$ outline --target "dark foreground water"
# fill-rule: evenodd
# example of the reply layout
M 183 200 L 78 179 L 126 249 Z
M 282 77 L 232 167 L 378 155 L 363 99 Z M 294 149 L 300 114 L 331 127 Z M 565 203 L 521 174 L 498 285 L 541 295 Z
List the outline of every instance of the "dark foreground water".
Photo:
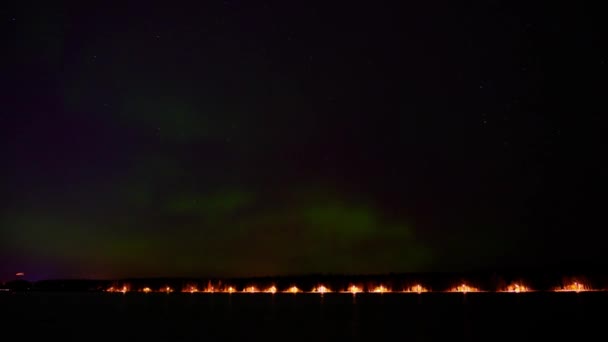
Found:
M 355 297 L 348 294 L 231 294 L 168 294 L 40 293 L 0 294 L 0 338 L 5 341 L 7 336 L 20 336 L 20 340 L 35 339 L 65 341 L 307 341 L 441 341 L 449 340 L 504 341 L 558 341 L 588 338 L 593 341 L 608 341 L 608 292 L 590 293 L 532 293 L 514 294 L 470 293 L 465 295 L 456 293 L 396 294 L 359 294 Z

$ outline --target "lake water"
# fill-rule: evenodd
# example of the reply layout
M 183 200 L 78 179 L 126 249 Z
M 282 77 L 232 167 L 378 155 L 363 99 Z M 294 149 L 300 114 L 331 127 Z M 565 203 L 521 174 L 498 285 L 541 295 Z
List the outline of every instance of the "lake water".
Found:
M 320 294 L 149 294 L 133 293 L 121 294 L 99 293 L 0 293 L 0 322 L 2 341 L 8 336 L 18 336 L 22 339 L 41 338 L 45 340 L 80 341 L 339 341 L 434 341 L 457 340 L 494 341 L 544 341 L 589 338 L 596 341 L 604 341 L 608 320 L 608 292 L 586 292 L 582 293 L 438 293 L 406 294 L 396 293 L 351 295 L 334 293 Z

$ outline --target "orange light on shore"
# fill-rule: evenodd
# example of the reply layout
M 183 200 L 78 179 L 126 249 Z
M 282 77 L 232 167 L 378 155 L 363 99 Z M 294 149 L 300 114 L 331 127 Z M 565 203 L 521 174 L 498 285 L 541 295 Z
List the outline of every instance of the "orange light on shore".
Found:
M 313 293 L 318 293 L 322 294 L 331 292 L 331 290 L 326 287 L 322 285 L 320 285 L 312 290 Z
M 220 281 L 213 286 L 211 282 L 204 288 L 198 287 L 196 282 L 186 282 L 182 288 L 174 288 L 168 285 L 158 288 L 139 285 L 134 285 L 133 283 L 117 281 L 106 288 L 96 288 L 104 292 L 125 294 L 129 292 L 152 293 L 156 292 L 169 294 L 174 292 L 189 293 L 251 293 L 268 293 L 272 294 L 281 293 L 315 293 L 322 294 L 334 292 L 331 288 L 337 284 L 327 285 L 319 284 L 310 290 L 302 290 L 295 285 L 288 288 L 278 287 L 272 283 L 257 287 L 254 283 L 242 288 L 224 284 Z M 565 278 L 561 286 L 552 288 L 536 289 L 529 288 L 524 282 L 519 280 L 501 285 L 494 289 L 480 289 L 465 282 L 439 292 L 448 292 L 465 294 L 471 292 L 498 293 L 518 293 L 544 291 L 557 292 L 599 292 L 608 290 L 600 287 L 594 288 L 584 279 Z M 344 294 L 348 293 L 354 295 L 361 293 L 413 293 L 434 292 L 430 289 L 425 287 L 420 284 L 412 283 L 396 290 L 381 284 L 376 283 L 371 286 L 358 283 L 350 283 L 347 288 L 341 287 L 336 292 Z
M 264 290 L 265 293 L 270 293 L 275 294 L 277 292 L 277 288 L 274 286 L 272 286 Z
M 504 292 L 519 293 L 525 292 L 529 292 L 530 290 L 529 288 L 522 284 L 518 283 L 514 283 L 510 285 L 509 285 Z
M 250 286 L 245 288 L 244 287 L 243 292 L 248 293 L 254 293 L 258 292 L 257 288 L 254 286 Z
M 423 287 L 419 284 L 418 284 L 416 285 L 415 285 L 405 289 L 404 292 L 413 293 L 417 293 L 419 294 L 423 292 L 429 292 L 428 289 L 427 289 Z
M 124 285 L 120 287 L 116 286 L 110 286 L 107 290 L 106 288 L 106 292 L 117 293 L 123 293 L 123 294 L 129 291 L 130 287 L 128 285 Z
M 553 291 L 557 292 L 578 292 L 587 291 L 591 290 L 584 284 L 580 282 L 576 281 L 573 282 L 568 284 L 561 288 L 558 288 Z
M 191 293 L 195 293 L 199 292 L 198 288 L 197 287 L 193 285 L 188 285 L 190 286 L 186 286 L 183 290 L 182 288 L 182 292 Z
M 212 293 L 216 292 L 216 290 L 214 286 L 210 283 L 209 283 L 205 289 L 204 288 L 202 292 L 207 293 Z
M 355 285 L 351 285 L 348 289 L 347 293 L 348 292 L 352 293 L 353 295 L 362 292 L 362 288 L 359 287 Z
M 295 294 L 301 292 L 301 290 L 295 286 L 290 287 L 287 291 L 284 292 L 292 293 Z
M 387 288 L 382 285 L 376 287 L 371 291 L 374 293 L 382 293 L 391 292 Z
M 479 292 L 479 289 L 469 286 L 465 284 L 461 284 L 461 285 L 455 287 L 450 290 L 449 292 L 459 292 L 463 293 L 474 292 Z

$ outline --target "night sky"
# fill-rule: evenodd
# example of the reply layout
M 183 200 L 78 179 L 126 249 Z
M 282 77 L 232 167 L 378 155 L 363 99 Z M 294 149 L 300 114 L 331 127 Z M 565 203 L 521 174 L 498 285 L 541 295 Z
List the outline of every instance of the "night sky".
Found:
M 249 276 L 325 273 L 361 274 L 395 272 L 485 270 L 573 265 L 607 265 L 605 198 L 601 115 L 607 113 L 608 55 L 600 29 L 602 11 L 577 4 L 514 5 L 511 1 L 478 1 L 465 6 L 453 1 L 406 1 L 407 5 L 368 1 L 329 4 L 325 1 L 225 1 L 180 7 L 171 3 L 93 7 L 87 2 L 1 9 L 2 46 L 0 146 L 0 195 L 0 279 L 9 279 L 21 270 L 31 279 L 70 277 Z

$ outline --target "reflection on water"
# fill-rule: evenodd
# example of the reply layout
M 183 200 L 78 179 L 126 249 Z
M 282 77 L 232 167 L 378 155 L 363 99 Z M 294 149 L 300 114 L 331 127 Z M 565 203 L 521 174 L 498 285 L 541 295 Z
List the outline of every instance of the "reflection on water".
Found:
M 495 294 L 491 293 L 469 293 L 460 295 L 435 293 L 412 295 L 386 293 L 381 296 L 361 292 L 353 296 L 327 292 L 322 294 L 261 293 L 254 296 L 244 293 L 222 293 L 211 295 L 127 293 L 119 296 L 108 294 L 42 294 L 38 293 L 0 294 L 0 303 L 3 326 L 34 336 L 41 333 L 45 339 L 79 340 L 84 335 L 87 341 L 127 340 L 159 341 L 248 340 L 262 338 L 266 341 L 328 341 L 359 340 L 423 341 L 445 339 L 490 341 L 503 340 L 528 340 L 535 336 L 542 340 L 553 338 L 582 338 L 602 331 L 604 318 L 601 314 L 608 303 L 608 294 L 603 292 Z

